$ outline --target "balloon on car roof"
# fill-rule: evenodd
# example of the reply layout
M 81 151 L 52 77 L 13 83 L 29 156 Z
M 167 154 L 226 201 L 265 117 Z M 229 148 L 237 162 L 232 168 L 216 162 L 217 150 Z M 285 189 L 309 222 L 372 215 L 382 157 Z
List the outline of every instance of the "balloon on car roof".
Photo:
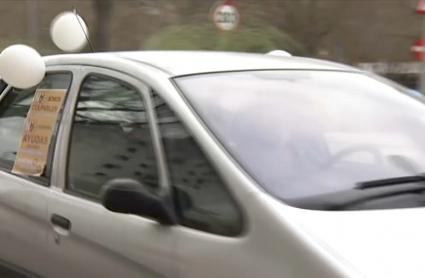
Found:
M 279 56 L 284 57 L 289 57 L 293 56 L 288 52 L 283 50 L 274 50 L 269 52 L 265 55 Z
M 77 52 L 81 50 L 85 47 L 88 42 L 88 38 L 89 34 L 87 25 L 84 21 L 76 12 L 70 11 L 66 11 L 56 16 L 53 20 L 50 27 L 50 32 L 51 38 L 55 45 L 60 49 L 65 52 Z
M 45 75 L 46 71 L 45 63 L 40 54 L 33 48 L 29 46 L 21 44 L 15 44 L 4 49 L 0 54 L 0 76 L 6 83 L 16 88 L 25 89 L 35 86 L 41 82 Z

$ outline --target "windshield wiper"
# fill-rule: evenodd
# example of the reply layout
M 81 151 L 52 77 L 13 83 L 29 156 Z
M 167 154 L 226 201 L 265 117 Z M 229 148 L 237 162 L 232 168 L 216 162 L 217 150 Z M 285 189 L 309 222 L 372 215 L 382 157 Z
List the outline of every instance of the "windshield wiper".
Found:
M 414 175 L 401 177 L 375 180 L 372 181 L 360 182 L 356 184 L 355 189 L 360 189 L 358 190 L 373 188 L 383 187 L 397 185 L 411 183 L 425 182 L 425 173 L 423 174 Z

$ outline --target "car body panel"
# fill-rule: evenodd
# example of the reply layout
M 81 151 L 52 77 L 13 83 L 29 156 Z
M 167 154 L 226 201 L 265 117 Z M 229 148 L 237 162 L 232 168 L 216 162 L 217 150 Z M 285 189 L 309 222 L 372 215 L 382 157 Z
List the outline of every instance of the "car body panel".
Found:
M 205 72 L 235 70 L 235 64 L 239 64 L 239 70 L 295 68 L 299 69 L 312 67 L 321 70 L 354 70 L 347 67 L 343 67 L 324 62 L 313 62 L 308 59 L 301 63 L 284 61 L 279 58 L 254 55 L 251 60 L 245 61 L 251 54 L 243 54 L 236 59 L 228 59 L 229 54 L 217 53 L 207 53 L 208 59 L 213 59 L 227 63 L 215 63 L 215 67 L 210 68 L 206 62 L 203 71 L 202 66 L 196 67 L 185 67 L 181 61 L 188 56 L 173 52 L 168 56 L 163 52 L 158 52 L 155 59 L 150 59 L 149 53 L 143 57 L 144 53 L 121 53 L 114 56 L 107 54 L 80 56 L 63 58 L 59 57 L 48 59 L 47 64 L 53 65 L 63 62 L 69 64 L 95 65 L 126 73 L 152 86 L 173 109 L 190 130 L 223 178 L 227 183 L 236 200 L 240 202 L 252 193 L 265 194 L 250 179 L 225 151 L 177 91 L 170 78 L 178 75 Z M 182 227 L 176 227 L 174 234 L 178 245 L 177 252 L 178 271 L 181 277 L 216 277 L 217 273 L 225 277 L 258 277 L 261 273 L 264 274 L 264 269 L 257 267 L 252 263 L 252 267 L 246 266 L 246 261 L 258 259 L 258 253 L 248 251 L 262 240 L 244 236 L 233 238 L 229 238 L 217 236 Z M 250 234 L 252 224 L 247 214 L 250 208 L 246 207 L 248 203 L 240 203 L 244 216 L 244 234 Z M 282 270 L 280 264 L 270 261 L 271 265 L 267 272 L 272 277 L 282 277 Z M 302 272 L 297 263 L 292 269 L 288 269 L 287 276 Z M 239 264 L 233 263 L 222 254 L 231 254 L 235 252 L 233 258 L 238 260 Z M 330 267 L 327 274 L 334 273 L 335 277 L 350 277 L 348 276 L 338 276 L 338 272 Z M 236 255 L 243 250 L 247 250 L 244 260 Z M 154 62 L 160 57 L 168 57 L 162 60 L 166 65 Z M 264 248 L 265 258 L 273 254 L 266 254 L 268 249 Z M 65 137 L 61 144 L 67 145 Z M 289 254 L 282 248 L 283 254 Z M 72 121 L 69 116 L 66 121 Z M 257 59 L 262 61 L 259 65 Z M 210 248 L 213 243 L 215 248 Z M 241 64 L 241 60 L 247 62 Z
M 302 226 L 295 222 L 291 214 L 283 214 L 279 211 L 269 202 L 269 196 L 263 193 L 251 193 L 242 202 L 246 210 L 246 215 L 250 220 L 248 228 L 240 237 L 232 238 L 224 238 L 180 227 L 176 231 L 179 236 L 179 257 L 182 262 L 180 272 L 182 277 L 192 278 L 199 277 L 211 278 L 216 277 L 245 277 L 249 278 L 262 277 L 276 278 L 281 277 L 289 278 L 296 277 L 345 278 L 364 277 L 358 270 L 328 250 L 302 229 Z M 267 205 L 263 202 L 267 200 Z
M 55 154 L 55 161 L 59 161 L 54 167 L 53 188 L 49 203 L 49 216 L 56 214 L 69 220 L 72 226 L 70 231 L 65 231 L 59 227 L 52 226 L 48 234 L 48 246 L 56 260 L 53 277 L 109 277 L 173 277 L 175 268 L 175 238 L 170 227 L 164 227 L 156 222 L 140 217 L 122 214 L 115 214 L 106 210 L 101 204 L 74 196 L 66 192 L 67 179 L 66 175 L 68 152 L 68 147 L 74 112 L 78 94 L 78 89 L 70 96 L 66 105 L 62 125 L 58 137 L 60 143 L 56 145 Z M 76 81 L 75 88 L 80 88 L 81 83 L 88 74 L 102 74 L 128 83 L 138 88 L 146 98 L 147 87 L 127 75 L 102 68 L 86 66 L 80 68 L 80 73 Z M 158 155 L 159 172 L 164 176 L 165 166 Z M 165 189 L 167 184 L 165 179 L 159 181 Z M 157 151 L 159 155 L 161 151 L 157 145 Z M 62 269 L 69 270 L 64 273 Z
M 363 273 L 365 277 L 388 278 L 404 277 L 415 278 L 424 277 L 425 267 L 422 259 L 425 254 L 425 241 L 423 237 L 425 230 L 425 224 L 420 220 L 424 218 L 425 212 L 424 208 L 408 209 L 396 209 L 365 211 L 314 211 L 299 209 L 283 205 L 276 202 L 274 207 L 282 214 L 291 215 L 294 221 L 302 230 L 318 239 Z
M 47 248 L 47 232 L 50 226 L 48 215 L 48 204 L 50 193 L 50 188 L 46 185 L 42 185 L 12 174 L 0 170 L 0 220 L 2 224 L 0 227 L 0 269 L 5 268 L 9 268 L 9 272 L 16 271 L 15 275 L 24 275 L 24 277 L 50 277 L 51 266 L 49 262 L 51 258 L 51 254 Z M 0 126 L 2 132 L 0 135 L 2 139 L 1 143 L 7 154 L 2 153 L 2 157 L 8 158 L 15 155 L 14 152 L 20 141 L 15 138 L 20 135 L 13 132 L 13 126 L 18 126 L 23 125 L 21 117 L 11 117 L 1 119 Z M 1 93 L 0 101 L 5 97 L 10 90 L 10 85 Z M 47 71 L 55 71 L 58 69 L 53 67 Z
M 401 273 L 403 267 L 395 262 L 402 257 L 394 255 L 399 251 L 407 256 L 407 252 L 420 256 L 422 252 L 414 251 L 414 244 L 406 239 L 389 248 L 400 229 L 395 227 L 396 223 L 390 223 L 390 212 L 368 216 L 368 212 L 349 212 L 333 213 L 302 210 L 289 207 L 265 193 L 235 161 L 209 130 L 180 93 L 171 79 L 177 76 L 228 71 L 249 70 L 300 69 L 361 72 L 354 68 L 328 62 L 296 57 L 277 57 L 255 54 L 200 51 L 141 51 L 135 52 L 101 53 L 59 55 L 44 57 L 48 70 L 72 68 L 79 72 L 74 77 L 65 108 L 55 148 L 51 188 L 36 186 L 20 178 L 0 172 L 0 221 L 11 224 L 7 227 L 0 226 L 0 246 L 11 246 L 7 251 L 0 249 L 0 260 L 7 257 L 9 263 L 20 264 L 47 277 L 81 278 L 88 277 L 160 277 L 203 278 L 223 277 L 346 278 L 365 277 L 364 273 L 378 278 Z M 170 106 L 185 124 L 224 181 L 239 207 L 243 217 L 243 228 L 240 235 L 233 237 L 225 237 L 180 226 L 163 226 L 156 222 L 137 216 L 112 213 L 97 203 L 66 193 L 68 148 L 75 106 L 81 81 L 88 72 L 102 73 L 130 83 L 139 88 L 146 99 L 150 88 L 156 91 Z M 157 125 L 151 124 L 161 177 L 160 183 L 163 195 L 170 194 L 167 167 Z M 417 223 L 407 223 L 421 216 L 419 212 L 403 220 L 404 213 L 395 213 L 396 221 L 412 229 L 408 235 L 419 238 L 423 227 Z M 54 213 L 71 220 L 71 231 L 50 224 L 50 218 Z M 424 272 L 419 264 L 420 257 L 416 257 L 405 265 L 412 266 L 411 278 Z M 376 249 L 362 257 L 362 253 L 369 252 L 360 248 L 359 241 L 370 242 L 371 247 Z M 398 269 L 391 273 L 379 268 L 386 264 L 386 259 Z M 149 100 L 147 104 L 151 119 L 156 119 Z M 388 233 L 389 237 L 377 237 L 386 231 L 384 227 L 394 229 Z M 390 252 L 378 259 L 380 247 Z M 377 223 L 362 231 L 363 227 L 373 221 Z M 24 253 L 29 246 L 34 247 L 28 253 Z
M 113 63 L 113 68 L 119 70 L 121 65 L 130 62 L 143 65 L 163 72 L 170 76 L 177 76 L 217 72 L 248 70 L 299 69 L 320 70 L 355 71 L 359 71 L 358 69 L 340 64 L 316 59 L 297 57 L 277 57 L 273 56 L 248 53 L 208 51 L 130 51 L 128 52 L 94 53 L 84 54 L 74 54 L 47 56 L 44 58 L 47 65 L 71 64 L 82 65 L 90 65 L 109 68 Z
M 43 277 L 49 273 L 49 253 L 46 248 L 47 238 L 47 231 L 49 224 L 47 217 L 47 210 L 49 194 L 49 189 L 33 183 L 29 181 L 25 181 L 13 175 L 2 172 L 0 172 L 0 258 L 0 273 L 12 273 L 16 275 L 27 272 L 37 276 Z M 14 269 L 7 265 L 15 265 Z
M 70 231 L 63 231 L 58 227 L 52 226 L 48 236 L 48 247 L 54 258 L 52 277 L 76 278 L 91 277 L 145 277 L 149 278 L 164 277 L 173 277 L 171 266 L 175 260 L 172 228 L 162 226 L 154 221 L 135 216 L 118 214 L 107 211 L 99 204 L 70 195 L 58 190 L 54 190 L 49 200 L 49 213 L 64 216 L 71 221 L 72 227 Z

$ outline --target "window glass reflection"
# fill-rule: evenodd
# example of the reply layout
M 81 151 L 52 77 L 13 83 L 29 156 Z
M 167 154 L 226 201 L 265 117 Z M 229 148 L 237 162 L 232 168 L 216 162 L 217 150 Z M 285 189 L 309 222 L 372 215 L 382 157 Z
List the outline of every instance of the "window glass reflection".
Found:
M 236 236 L 241 230 L 241 215 L 226 186 L 191 134 L 170 108 L 158 95 L 154 94 L 153 98 L 156 108 L 157 117 L 160 124 L 160 129 L 169 169 L 171 184 L 174 190 L 174 196 L 177 209 L 180 215 L 181 224 L 188 227 L 212 233 L 229 236 Z
M 158 175 L 151 134 L 147 119 L 144 102 L 137 90 L 123 82 L 104 76 L 93 75 L 88 77 L 83 83 L 79 95 L 73 124 L 69 162 L 69 181 L 68 190 L 72 192 L 97 201 L 102 187 L 106 182 L 116 178 L 129 178 L 137 180 L 153 190 L 158 187 Z

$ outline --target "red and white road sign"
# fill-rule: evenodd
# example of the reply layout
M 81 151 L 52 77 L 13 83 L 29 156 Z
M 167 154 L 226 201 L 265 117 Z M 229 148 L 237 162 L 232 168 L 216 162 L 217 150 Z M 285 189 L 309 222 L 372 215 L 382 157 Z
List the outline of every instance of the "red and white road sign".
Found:
M 411 49 L 412 53 L 416 56 L 418 60 L 423 61 L 425 60 L 425 38 L 422 38 L 418 39 L 412 44 Z
M 421 14 L 425 14 L 425 0 L 420 0 L 418 3 L 417 7 L 416 8 L 416 12 Z
M 223 31 L 231 31 L 237 28 L 239 24 L 240 19 L 240 15 L 236 5 L 236 0 L 227 0 L 220 2 L 214 6 L 213 15 L 213 20 L 217 28 Z

